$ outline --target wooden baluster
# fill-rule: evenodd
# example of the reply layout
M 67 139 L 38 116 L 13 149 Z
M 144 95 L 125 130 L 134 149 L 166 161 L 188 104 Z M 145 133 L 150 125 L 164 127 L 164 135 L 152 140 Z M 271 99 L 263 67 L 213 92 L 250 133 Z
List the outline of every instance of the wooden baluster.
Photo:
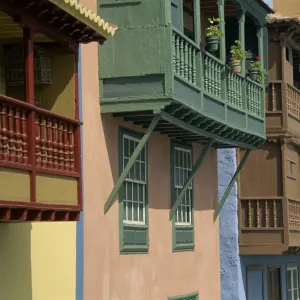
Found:
M 176 36 L 176 73 L 179 74 L 180 74 L 180 40 L 178 36 Z
M 260 207 L 259 207 L 260 205 L 259 200 L 256 200 L 256 218 L 257 226 L 259 229 L 260 225 Z
M 213 83 L 212 82 L 212 61 L 209 57 L 208 62 L 208 91 L 211 95 L 212 93 L 212 89 L 213 91 L 212 87 Z
M 176 72 L 176 37 L 174 31 L 172 35 L 173 41 L 173 68 L 175 74 Z
M 189 67 L 187 66 L 189 65 L 188 60 L 188 44 L 185 40 L 184 43 L 184 78 L 188 80 Z
M 45 117 L 43 116 L 41 116 L 40 121 L 40 137 L 41 161 L 41 165 L 42 167 L 46 167 L 47 165 L 47 161 L 46 144 L 46 132 Z
M 192 63 L 193 67 L 192 74 L 192 82 L 195 83 L 196 83 L 196 51 L 194 48 L 192 51 Z
M 22 161 L 23 163 L 28 164 L 28 140 L 27 127 L 26 112 L 27 111 L 23 110 L 21 112 L 21 130 L 22 148 Z
M 63 125 L 63 135 L 64 153 L 64 168 L 65 170 L 69 170 L 69 143 L 70 145 L 68 134 L 68 125 L 69 124 L 65 123 Z
M 16 108 L 14 116 L 15 126 L 15 132 L 16 142 L 15 146 L 16 150 L 16 159 L 18 163 L 21 163 L 22 161 L 22 147 L 21 130 L 21 118 L 20 109 Z
M 231 92 L 232 94 L 231 87 L 231 72 L 228 71 L 227 74 L 227 88 L 228 92 L 227 90 L 228 97 L 228 101 L 230 104 L 232 100 L 231 97 L 232 99 Z
M 277 226 L 277 211 L 276 204 L 276 200 L 273 200 L 273 220 L 274 228 L 278 227 Z
M 252 215 L 251 204 L 251 200 L 248 200 L 248 222 L 249 228 L 250 228 L 254 227 L 252 225 Z
M 63 126 L 62 121 L 59 121 L 58 126 L 58 152 L 59 168 L 62 169 L 64 168 L 64 155 L 63 148 L 64 150 L 63 139 Z
M 1 126 L 2 144 L 2 158 L 4 161 L 8 160 L 8 137 L 7 118 L 7 106 L 4 104 L 2 104 L 1 115 L 1 120 L 2 128 Z
M 268 228 L 269 227 L 268 212 L 268 200 L 265 200 L 265 227 Z
M 2 105 L 0 102 L 0 162 L 3 158 L 3 147 L 2 132 Z
M 53 153 L 53 165 L 56 170 L 58 167 L 58 125 L 57 120 L 53 120 L 52 125 L 52 137 Z
M 190 47 L 188 47 L 188 80 L 191 82 L 193 82 L 192 77 L 192 48 Z
M 46 137 L 47 155 L 47 167 L 52 168 L 53 166 L 53 152 L 52 137 L 53 139 L 52 130 L 52 123 L 50 118 L 47 118 L 46 121 Z
M 208 59 L 205 55 L 204 71 L 204 87 L 205 91 L 208 91 Z
M 184 76 L 184 42 L 182 38 L 180 40 L 180 74 L 183 78 Z
M 74 157 L 74 128 L 72 124 L 69 124 L 68 132 L 69 138 L 69 167 L 70 171 L 74 171 L 75 166 Z
M 41 133 L 40 126 L 40 116 L 38 115 L 36 115 L 36 121 L 35 119 L 36 127 L 36 164 L 37 166 L 41 166 L 41 162 L 42 158 L 41 153 L 41 142 L 40 137 Z
M 14 111 L 11 106 L 10 108 L 9 106 L 8 113 L 8 139 L 9 137 L 8 142 L 9 156 L 9 160 L 14 162 L 16 158 L 15 148 L 14 131 Z

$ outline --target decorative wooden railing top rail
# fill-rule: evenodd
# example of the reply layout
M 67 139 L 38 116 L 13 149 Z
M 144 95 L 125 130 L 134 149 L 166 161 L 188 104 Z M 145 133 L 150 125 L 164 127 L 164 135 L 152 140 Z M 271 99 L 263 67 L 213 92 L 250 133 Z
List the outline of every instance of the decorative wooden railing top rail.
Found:
M 31 170 L 33 164 L 36 166 L 38 172 L 54 174 L 75 177 L 79 176 L 80 159 L 79 146 L 80 122 L 36 107 L 30 104 L 4 96 L 0 95 L 0 166 L 5 167 Z M 35 132 L 31 133 L 28 115 L 32 112 L 35 112 Z M 35 137 L 35 145 L 33 150 L 32 143 L 32 133 Z M 34 163 L 31 157 L 35 157 Z M 31 151 L 35 154 L 31 156 Z

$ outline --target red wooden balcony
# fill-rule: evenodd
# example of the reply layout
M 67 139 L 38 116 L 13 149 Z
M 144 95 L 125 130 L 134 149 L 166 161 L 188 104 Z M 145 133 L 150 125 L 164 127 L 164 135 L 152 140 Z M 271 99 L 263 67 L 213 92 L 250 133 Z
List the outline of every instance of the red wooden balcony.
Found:
M 28 103 L 0 95 L 0 216 L 1 220 L 77 220 L 81 209 L 80 144 L 80 122 L 37 107 Z M 46 187 L 47 181 L 50 186 L 59 189 L 67 188 L 72 189 L 76 185 L 76 191 L 71 191 L 78 196 L 74 198 L 62 191 L 63 197 Z M 6 196 L 10 199 L 2 198 Z

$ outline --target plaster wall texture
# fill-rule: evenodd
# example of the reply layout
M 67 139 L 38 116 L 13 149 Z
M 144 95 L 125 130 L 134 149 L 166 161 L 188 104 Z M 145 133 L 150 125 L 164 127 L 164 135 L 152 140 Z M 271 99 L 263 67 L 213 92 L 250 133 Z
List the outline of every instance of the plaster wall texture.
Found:
M 0 300 L 75 300 L 76 239 L 76 222 L 67 223 L 63 222 L 51 223 L 42 223 L 0 224 L 0 263 L 1 267 L 0 278 Z
M 238 236 L 238 223 L 237 212 L 238 208 L 237 193 L 237 184 L 235 184 L 220 214 L 220 249 L 221 279 L 221 300 L 246 300 L 244 287 L 242 278 L 241 265 L 239 253 Z M 233 175 L 237 167 L 236 158 L 236 149 L 223 149 L 218 151 L 218 187 L 219 199 L 221 198 Z
M 119 255 L 119 209 L 117 199 L 113 204 L 108 213 L 104 216 L 104 204 L 118 178 L 118 137 L 119 125 L 128 126 L 109 115 L 101 115 L 99 103 L 98 62 L 98 52 L 97 45 L 83 45 L 82 50 L 82 83 L 83 105 L 83 135 L 84 185 L 84 299 L 119 300 L 148 300 L 152 299 L 165 300 L 170 296 L 183 295 L 198 291 L 200 299 L 220 300 L 219 223 L 213 221 L 213 214 L 217 201 L 217 156 L 215 150 L 211 150 L 202 167 L 198 172 L 194 181 L 194 191 L 195 213 L 194 221 L 195 231 L 195 251 L 172 253 L 172 224 L 169 220 L 170 202 L 170 140 L 162 135 L 155 133 L 150 137 L 148 144 L 148 188 L 149 210 L 149 254 L 139 254 Z M 97 9 L 96 0 L 81 0 L 82 4 L 95 11 Z M 200 152 L 200 147 L 194 146 L 194 161 Z M 141 127 L 130 127 L 140 132 Z

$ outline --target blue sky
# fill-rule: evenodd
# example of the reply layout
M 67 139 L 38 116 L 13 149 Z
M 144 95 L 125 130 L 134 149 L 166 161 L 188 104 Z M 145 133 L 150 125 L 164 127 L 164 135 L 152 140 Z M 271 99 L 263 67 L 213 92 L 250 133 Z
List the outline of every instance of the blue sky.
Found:
M 266 3 L 272 7 L 272 0 L 264 0 Z

